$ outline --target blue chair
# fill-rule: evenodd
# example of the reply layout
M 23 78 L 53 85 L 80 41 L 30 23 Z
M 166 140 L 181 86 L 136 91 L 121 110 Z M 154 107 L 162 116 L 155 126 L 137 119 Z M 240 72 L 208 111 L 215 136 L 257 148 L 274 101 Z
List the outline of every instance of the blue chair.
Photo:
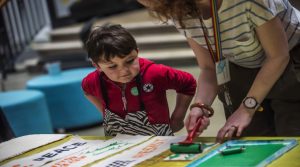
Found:
M 4 115 L 15 137 L 32 134 L 49 134 L 53 133 L 52 125 L 48 111 L 47 105 L 45 100 L 45 96 L 41 92 L 32 90 L 20 90 L 16 91 L 0 92 L 0 105 L 2 114 Z
M 83 92 L 81 88 L 81 82 L 84 77 L 89 73 L 96 69 L 93 68 L 80 68 L 76 69 L 62 71 L 59 74 L 53 75 L 46 74 L 48 75 L 39 76 L 28 81 L 26 85 L 27 85 L 27 89 L 33 89 L 41 91 L 45 94 L 46 100 L 48 105 L 49 111 L 54 129 L 58 130 L 63 129 L 77 128 L 85 126 L 93 125 L 98 123 L 102 123 L 103 119 L 102 114 L 97 110 L 95 106 L 90 103 L 84 96 Z

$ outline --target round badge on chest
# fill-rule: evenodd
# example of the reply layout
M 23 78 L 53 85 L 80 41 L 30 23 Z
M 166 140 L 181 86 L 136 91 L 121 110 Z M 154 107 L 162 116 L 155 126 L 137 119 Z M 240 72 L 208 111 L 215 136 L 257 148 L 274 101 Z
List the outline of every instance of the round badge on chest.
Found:
M 154 86 L 150 83 L 146 83 L 148 84 L 144 84 L 143 89 L 145 92 L 152 92 L 154 88 Z
M 133 96 L 137 96 L 139 94 L 138 91 L 137 87 L 132 87 L 131 89 L 131 93 Z

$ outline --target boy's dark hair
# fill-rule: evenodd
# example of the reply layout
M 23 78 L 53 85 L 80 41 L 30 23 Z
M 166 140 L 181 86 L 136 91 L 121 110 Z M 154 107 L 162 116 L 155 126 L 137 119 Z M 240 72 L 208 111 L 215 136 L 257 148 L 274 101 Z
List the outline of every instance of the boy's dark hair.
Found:
M 135 40 L 133 36 L 124 28 L 120 25 L 106 24 L 104 25 L 99 27 L 95 27 L 90 34 L 88 39 L 85 44 L 85 49 L 87 50 L 88 54 L 88 58 L 92 59 L 93 63 L 97 63 L 100 61 L 108 61 L 116 56 L 121 58 L 131 53 L 131 51 L 135 50 L 137 49 L 137 45 Z

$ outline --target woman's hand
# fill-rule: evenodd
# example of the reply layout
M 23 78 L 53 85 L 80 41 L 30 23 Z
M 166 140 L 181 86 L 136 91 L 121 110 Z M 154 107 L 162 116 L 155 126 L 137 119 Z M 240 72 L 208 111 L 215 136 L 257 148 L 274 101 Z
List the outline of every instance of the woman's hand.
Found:
M 217 137 L 217 142 L 222 143 L 224 140 L 226 138 L 230 140 L 235 135 L 238 137 L 240 137 L 243 131 L 250 123 L 255 112 L 256 111 L 247 109 L 242 105 L 240 105 L 240 106 L 228 119 L 225 124 L 219 131 Z
M 201 119 L 201 125 L 198 130 L 197 135 L 198 136 L 207 128 L 210 123 L 210 121 L 208 117 L 204 116 L 202 109 L 197 107 L 193 107 L 190 112 L 185 121 L 185 125 L 188 132 L 192 131 L 193 129 L 196 125 L 198 119 Z

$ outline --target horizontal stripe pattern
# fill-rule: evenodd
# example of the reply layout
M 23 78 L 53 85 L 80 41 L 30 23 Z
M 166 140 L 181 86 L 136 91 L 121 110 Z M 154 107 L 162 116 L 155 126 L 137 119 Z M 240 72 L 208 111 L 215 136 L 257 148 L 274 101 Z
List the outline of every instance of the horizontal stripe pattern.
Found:
M 289 42 L 289 49 L 291 49 L 298 43 L 300 36 L 300 12 L 291 6 L 291 4 L 286 0 L 223 0 L 222 4 L 218 12 L 219 13 L 222 48 L 224 56 L 228 57 L 230 61 L 241 66 L 249 68 L 255 68 L 260 67 L 265 59 L 265 54 L 255 33 L 255 27 L 261 26 L 261 25 L 277 16 L 281 19 L 284 28 Z M 201 46 L 206 47 L 206 45 L 199 18 L 194 18 L 188 17 L 183 20 L 186 26 L 185 28 L 180 27 L 177 21 L 173 20 L 174 24 L 181 33 L 188 37 L 192 38 L 200 44 Z M 215 49 L 214 44 L 213 32 L 211 18 L 203 21 L 208 31 L 210 43 L 212 44 L 213 49 Z
M 140 111 L 133 113 L 129 113 L 127 114 L 125 119 L 122 119 L 121 117 L 107 109 L 105 111 L 104 121 L 104 125 L 105 135 L 108 136 L 116 136 L 119 132 L 119 134 L 136 135 L 146 135 L 167 136 L 171 136 L 174 134 L 173 133 L 169 124 L 151 124 L 149 123 L 147 113 L 144 111 Z

